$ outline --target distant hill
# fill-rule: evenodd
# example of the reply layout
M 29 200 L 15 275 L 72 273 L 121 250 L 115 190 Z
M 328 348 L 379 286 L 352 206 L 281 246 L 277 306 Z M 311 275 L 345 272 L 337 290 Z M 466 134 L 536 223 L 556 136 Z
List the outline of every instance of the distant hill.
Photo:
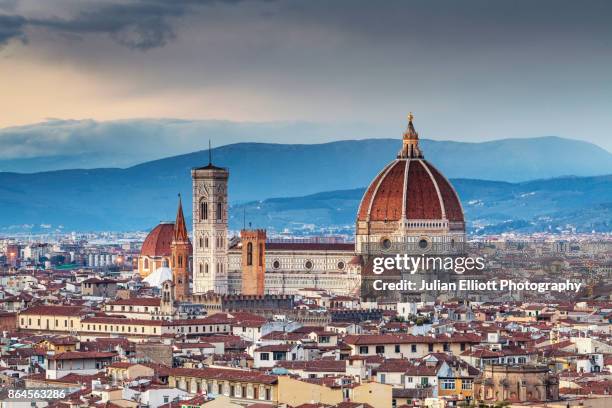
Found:
M 573 226 L 579 231 L 612 231 L 612 175 L 595 177 L 567 177 L 518 183 L 499 182 L 465 179 L 451 180 L 461 198 L 470 232 L 497 233 L 509 231 L 555 231 Z M 302 229 L 307 233 L 310 228 L 332 227 L 337 231 L 347 232 L 353 228 L 357 209 L 364 192 L 364 188 L 320 193 L 301 197 L 275 198 L 234 206 L 232 225 L 235 229 L 240 228 L 243 217 L 255 227 L 272 228 L 279 232 L 285 228 Z
M 174 216 L 177 192 L 191 198 L 190 168 L 208 163 L 208 151 L 197 152 L 153 161 L 124 169 L 61 170 L 29 174 L 0 172 L 0 230 L 15 226 L 48 224 L 78 230 L 130 230 L 150 228 L 162 219 L 170 219 Z M 273 197 L 297 197 L 322 192 L 365 187 L 387 162 L 394 158 L 401 142 L 393 139 L 369 139 L 309 145 L 242 143 L 219 147 L 213 150 L 214 164 L 231 168 L 229 199 L 234 204 Z M 512 181 L 568 175 L 585 176 L 612 173 L 612 154 L 592 144 L 553 137 L 531 139 L 512 139 L 481 143 L 442 142 L 423 140 L 425 156 L 449 177 Z M 186 200 L 186 211 L 190 210 L 190 200 Z M 503 216 L 502 206 L 498 209 Z

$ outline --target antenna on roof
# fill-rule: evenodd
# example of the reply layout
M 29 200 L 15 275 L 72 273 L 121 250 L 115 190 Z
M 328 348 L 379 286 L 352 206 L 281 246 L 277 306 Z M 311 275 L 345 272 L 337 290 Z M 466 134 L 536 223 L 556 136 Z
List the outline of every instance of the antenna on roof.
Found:
M 209 165 L 212 165 L 212 156 L 211 145 L 211 141 L 209 138 L 209 150 L 208 148 L 209 152 L 208 152 L 209 154 Z

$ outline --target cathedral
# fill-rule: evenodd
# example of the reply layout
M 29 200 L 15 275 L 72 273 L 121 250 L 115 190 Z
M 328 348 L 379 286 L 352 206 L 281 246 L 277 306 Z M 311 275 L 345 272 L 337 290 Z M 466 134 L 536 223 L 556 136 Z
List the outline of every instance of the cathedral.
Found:
M 267 242 L 266 230 L 242 230 L 240 235 L 230 238 L 228 228 L 228 192 L 229 170 L 215 165 L 211 161 L 206 166 L 192 169 L 192 243 L 187 235 L 181 202 L 180 201 L 175 223 L 161 223 L 153 229 L 144 241 L 138 263 L 138 271 L 144 279 L 159 269 L 173 278 L 177 298 L 212 292 L 223 295 L 292 295 L 304 290 L 322 290 L 333 295 L 359 295 L 362 277 L 370 267 L 372 256 L 387 256 L 395 254 L 430 254 L 456 256 L 463 254 L 466 240 L 463 211 L 457 194 L 451 184 L 432 164 L 425 160 L 411 114 L 402 139 L 402 145 L 396 157 L 378 173 L 365 192 L 356 215 L 355 243 Z

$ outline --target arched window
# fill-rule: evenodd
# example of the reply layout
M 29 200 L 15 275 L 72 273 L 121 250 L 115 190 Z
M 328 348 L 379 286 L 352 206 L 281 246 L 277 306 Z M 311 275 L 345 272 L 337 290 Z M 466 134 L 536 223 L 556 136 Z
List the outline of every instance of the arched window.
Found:
M 202 201 L 200 204 L 200 219 L 203 220 L 207 220 L 208 218 L 208 206 L 206 202 Z
M 253 246 L 251 242 L 250 241 L 247 245 L 247 266 L 251 266 L 253 261 L 252 256 L 253 258 Z
M 203 272 L 203 265 L 200 263 L 198 267 L 199 273 L 202 274 Z
M 179 268 L 182 267 L 183 261 L 182 263 L 183 258 L 182 255 L 179 255 L 178 258 L 178 266 Z
M 199 247 L 202 248 L 203 246 L 203 240 L 200 236 L 199 241 Z
M 205 239 L 205 248 L 208 248 L 209 244 L 209 241 L 207 236 Z
M 222 205 L 221 203 L 217 203 L 217 220 L 222 220 Z
M 205 273 L 208 274 L 209 270 L 208 264 L 206 262 L 205 267 Z

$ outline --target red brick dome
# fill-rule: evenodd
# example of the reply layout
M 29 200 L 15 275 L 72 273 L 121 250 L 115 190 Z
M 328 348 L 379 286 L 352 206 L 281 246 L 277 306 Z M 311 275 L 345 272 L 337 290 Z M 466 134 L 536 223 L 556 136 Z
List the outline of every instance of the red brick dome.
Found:
M 171 245 L 174 233 L 174 223 L 170 222 L 163 222 L 159 224 L 149 233 L 144 242 L 141 249 L 141 256 L 148 256 L 152 257 L 161 256 L 171 256 Z
M 396 159 L 390 163 L 380 172 L 367 189 L 362 199 L 358 213 L 357 221 L 390 221 L 413 220 L 447 220 L 451 222 L 464 222 L 463 211 L 458 196 L 449 182 L 436 168 L 425 160 L 419 146 L 419 139 L 412 123 L 412 118 L 410 114 L 408 128 L 403 137 L 403 146 Z
M 424 159 L 398 158 L 387 165 L 379 174 L 370 185 L 363 196 L 358 213 L 358 221 L 399 221 L 403 219 L 412 220 L 447 220 L 453 222 L 463 222 L 464 220 L 462 208 L 458 196 L 449 182 L 438 170 Z

